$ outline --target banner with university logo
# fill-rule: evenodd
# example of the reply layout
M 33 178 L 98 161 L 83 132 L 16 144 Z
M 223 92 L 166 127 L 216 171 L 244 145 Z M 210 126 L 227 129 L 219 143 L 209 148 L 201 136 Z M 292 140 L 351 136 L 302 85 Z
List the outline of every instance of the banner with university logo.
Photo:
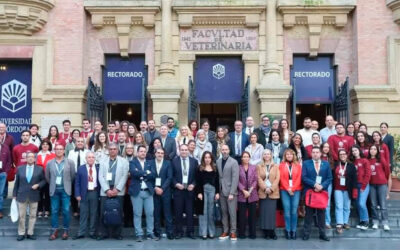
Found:
M 335 85 L 335 70 L 333 65 L 331 56 L 321 56 L 314 58 L 310 58 L 306 56 L 293 56 L 293 65 L 291 71 L 291 82 L 295 79 L 296 85 L 296 101 L 298 104 L 319 103 L 332 103 L 335 95 L 334 89 Z
M 15 144 L 20 142 L 20 135 L 23 130 L 28 130 L 31 123 L 32 111 L 32 65 L 31 61 L 0 61 L 0 122 L 7 124 L 7 132 L 14 137 Z
M 147 77 L 145 71 L 145 56 L 131 56 L 127 59 L 121 57 L 117 55 L 106 55 L 106 61 L 103 73 L 103 92 L 104 100 L 108 103 L 140 103 L 142 98 L 142 90 L 143 78 Z
M 244 74 L 243 64 L 241 58 L 237 57 L 200 57 L 196 59 L 195 72 L 195 89 L 197 102 L 202 103 L 240 103 L 243 94 Z

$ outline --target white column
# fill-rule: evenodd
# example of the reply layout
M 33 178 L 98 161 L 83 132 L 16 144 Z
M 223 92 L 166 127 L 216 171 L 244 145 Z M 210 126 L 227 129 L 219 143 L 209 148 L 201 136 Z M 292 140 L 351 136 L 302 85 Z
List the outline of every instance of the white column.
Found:
M 175 77 L 175 71 L 173 67 L 172 60 L 172 15 L 171 10 L 172 12 L 171 6 L 172 0 L 162 0 L 162 18 L 161 23 L 162 21 L 161 40 L 161 62 L 160 67 L 158 71 L 160 77 Z

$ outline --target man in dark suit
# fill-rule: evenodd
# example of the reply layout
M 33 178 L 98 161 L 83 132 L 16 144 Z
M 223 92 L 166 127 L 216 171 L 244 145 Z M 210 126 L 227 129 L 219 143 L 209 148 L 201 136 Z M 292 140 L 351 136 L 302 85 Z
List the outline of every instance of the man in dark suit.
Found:
M 98 214 L 99 189 L 100 187 L 98 180 L 99 167 L 95 165 L 95 156 L 93 152 L 86 152 L 86 164 L 79 166 L 76 177 L 75 182 L 75 196 L 78 202 L 80 202 L 80 215 L 79 230 L 77 234 L 73 239 L 77 239 L 84 238 L 88 225 L 88 218 L 89 220 L 89 235 L 91 239 L 96 239 L 96 225 Z
M 171 240 L 174 236 L 173 235 L 173 224 L 171 208 L 171 186 L 173 175 L 171 164 L 169 160 L 164 160 L 165 153 L 163 148 L 158 148 L 155 153 L 156 159 L 150 161 L 151 168 L 155 175 L 155 192 L 153 197 L 154 201 L 154 231 L 156 237 L 161 237 L 162 230 L 161 227 L 161 219 L 164 214 L 166 228 L 167 238 Z
M 149 162 L 146 161 L 146 156 L 147 150 L 145 146 L 141 145 L 137 149 L 137 157 L 130 162 L 129 171 L 131 178 L 131 182 L 129 188 L 129 193 L 131 196 L 131 200 L 133 208 L 134 216 L 134 225 L 138 243 L 139 242 L 143 241 L 142 216 L 143 209 L 145 210 L 146 220 L 146 227 L 147 239 L 152 239 L 159 240 L 159 238 L 155 236 L 153 232 L 154 226 L 154 219 L 153 215 L 154 209 L 153 197 L 154 189 L 154 183 L 155 173 L 153 172 Z
M 241 159 L 241 155 L 242 153 L 249 144 L 249 137 L 243 130 L 243 123 L 240 121 L 236 121 L 234 125 L 235 131 L 230 133 L 229 132 L 230 142 L 230 155 L 237 160 L 240 165 Z
M 162 125 L 160 128 L 160 138 L 162 143 L 163 149 L 164 147 L 166 159 L 171 160 L 171 161 L 175 158 L 177 150 L 176 147 L 176 140 L 168 136 L 168 128 L 166 125 Z
M 143 135 L 144 138 L 148 146 L 155 138 L 160 138 L 161 136 L 159 130 L 158 132 L 155 126 L 155 121 L 153 120 L 149 120 L 148 123 L 148 129 Z
M 318 147 L 313 147 L 312 152 L 312 160 L 308 160 L 303 163 L 302 171 L 303 191 L 305 194 L 310 188 L 317 192 L 327 191 L 328 187 L 332 182 L 332 172 L 329 163 L 321 160 L 321 149 Z M 304 225 L 304 231 L 303 240 L 308 240 L 310 235 L 311 230 L 311 226 L 313 222 L 313 216 L 316 212 L 317 216 L 317 221 L 320 237 L 319 235 L 320 240 L 329 241 L 329 239 L 326 235 L 325 230 L 325 209 L 317 209 L 306 206 L 306 215 Z
M 13 192 L 13 197 L 17 199 L 19 210 L 19 214 L 18 235 L 17 240 L 20 241 L 24 239 L 26 231 L 25 222 L 27 209 L 29 206 L 29 220 L 27 236 L 28 239 L 35 240 L 37 236 L 34 236 L 34 225 L 35 227 L 37 209 L 40 198 L 40 189 L 45 186 L 46 182 L 44 173 L 43 169 L 39 166 L 34 166 L 35 160 L 35 156 L 33 152 L 28 152 L 26 158 L 27 164 L 19 167 L 17 170 Z
M 195 239 L 194 235 L 193 218 L 193 210 L 195 194 L 194 192 L 195 184 L 195 174 L 197 166 L 197 161 L 193 158 L 189 157 L 189 152 L 187 144 L 181 144 L 179 149 L 180 151 L 180 157 L 176 157 L 172 162 L 173 170 L 174 201 L 175 215 L 175 238 L 180 239 L 183 235 L 183 213 L 187 214 L 186 215 L 186 235 L 190 238 Z

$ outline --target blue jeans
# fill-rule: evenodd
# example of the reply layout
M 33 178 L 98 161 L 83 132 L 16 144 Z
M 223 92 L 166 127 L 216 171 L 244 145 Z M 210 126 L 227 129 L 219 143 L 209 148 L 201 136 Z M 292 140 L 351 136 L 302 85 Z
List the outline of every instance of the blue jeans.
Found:
M 70 219 L 70 196 L 63 190 L 65 189 L 56 189 L 53 196 L 51 196 L 51 224 L 53 231 L 59 228 L 59 219 L 60 201 L 62 206 L 63 222 L 63 227 L 64 231 L 69 229 Z
M 298 216 L 297 212 L 300 198 L 300 191 L 295 191 L 293 196 L 290 195 L 287 191 L 283 190 L 281 190 L 281 199 L 283 204 L 284 212 L 285 225 L 286 231 L 289 231 L 296 232 L 297 228 L 297 224 Z
M 140 191 L 138 195 L 136 196 L 131 196 L 131 200 L 133 208 L 134 216 L 134 224 L 136 236 L 143 236 L 142 221 L 142 215 L 143 209 L 144 207 L 146 218 L 146 232 L 147 234 L 151 234 L 153 233 L 154 225 L 154 218 L 153 216 L 154 210 L 153 195 L 148 191 Z
M 336 224 L 339 225 L 348 224 L 349 220 L 350 212 L 350 204 L 351 202 L 349 198 L 348 191 L 346 190 L 336 190 L 334 191 L 335 199 L 335 208 Z
M 325 211 L 325 224 L 327 225 L 331 225 L 331 214 L 330 216 L 331 202 L 332 186 L 332 185 L 331 183 L 328 187 L 327 191 L 328 193 L 328 205 Z
M 386 199 L 387 191 L 388 187 L 387 184 L 379 185 L 375 185 L 371 184 L 370 187 L 370 198 L 372 207 L 371 207 L 373 223 L 379 225 L 379 221 L 381 220 L 383 225 L 387 225 L 388 223 L 388 218 L 387 203 Z
M 358 184 L 358 192 L 359 194 L 357 200 L 357 207 L 360 219 L 360 221 L 369 222 L 369 216 L 367 206 L 366 204 L 369 193 L 370 188 L 369 184 L 368 184 L 363 192 L 361 192 L 361 184 Z
M 0 212 L 2 212 L 3 206 L 3 199 L 4 201 L 3 194 L 4 190 L 6 182 L 7 182 L 7 173 L 3 172 L 1 173 L 0 174 Z

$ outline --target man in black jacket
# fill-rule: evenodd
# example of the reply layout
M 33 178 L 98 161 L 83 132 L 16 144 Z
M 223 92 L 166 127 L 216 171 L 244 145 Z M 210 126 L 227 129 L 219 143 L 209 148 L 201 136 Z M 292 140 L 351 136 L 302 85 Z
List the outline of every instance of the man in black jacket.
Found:
M 17 199 L 19 210 L 19 214 L 18 235 L 17 240 L 20 241 L 25 238 L 26 228 L 25 229 L 27 207 L 29 207 L 29 221 L 27 237 L 28 239 L 35 240 L 37 236 L 34 236 L 34 226 L 36 221 L 36 217 L 38 202 L 40 199 L 40 190 L 46 183 L 45 177 L 43 169 L 39 166 L 34 166 L 35 160 L 35 156 L 33 152 L 28 152 L 26 158 L 27 164 L 22 166 L 18 167 L 17 172 L 15 178 L 15 182 L 13 192 L 13 197 Z

